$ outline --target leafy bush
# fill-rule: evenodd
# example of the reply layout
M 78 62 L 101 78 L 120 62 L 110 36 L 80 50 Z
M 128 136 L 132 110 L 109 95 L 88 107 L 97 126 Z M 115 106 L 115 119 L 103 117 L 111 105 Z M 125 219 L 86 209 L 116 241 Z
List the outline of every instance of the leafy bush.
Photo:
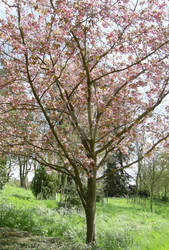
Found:
M 8 176 L 6 166 L 6 158 L 2 157 L 4 158 L 0 157 L 0 190 L 2 190 L 4 186 L 7 182 L 8 180 Z
M 10 204 L 1 204 L 0 209 L 0 226 L 6 226 L 12 228 L 18 228 L 22 230 L 26 230 L 27 231 L 32 232 L 34 227 L 35 227 L 35 223 L 33 220 L 32 214 L 30 210 L 31 209 L 24 209 L 26 208 L 18 209 L 14 206 Z
M 81 203 L 80 199 L 77 195 L 73 195 L 71 194 L 70 196 L 70 193 L 66 200 L 66 207 L 68 208 L 77 207 L 81 207 Z
M 79 208 L 81 208 L 81 201 L 78 194 L 74 183 L 72 182 L 68 182 L 70 183 L 67 183 L 65 190 L 65 198 L 64 205 L 65 207 L 70 209 L 74 207 Z
M 31 183 L 31 189 L 34 195 L 38 198 L 38 196 L 42 199 L 47 199 L 51 198 L 55 199 L 55 195 L 57 191 L 58 185 L 58 179 L 57 174 L 53 173 L 49 174 L 48 175 L 43 165 L 36 170 L 35 175 Z
M 141 197 L 149 197 L 150 195 L 150 194 L 149 190 L 143 189 L 144 190 L 139 190 L 138 195 Z
M 168 201 L 169 199 L 167 196 L 162 196 L 161 200 L 164 201 Z

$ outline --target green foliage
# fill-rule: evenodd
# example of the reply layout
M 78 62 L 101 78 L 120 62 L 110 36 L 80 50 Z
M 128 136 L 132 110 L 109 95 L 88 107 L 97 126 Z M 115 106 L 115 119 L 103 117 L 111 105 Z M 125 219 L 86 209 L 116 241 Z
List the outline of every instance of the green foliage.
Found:
M 108 198 L 106 203 L 97 203 L 97 245 L 94 247 L 86 246 L 84 237 L 85 223 L 85 216 L 83 211 L 71 210 L 69 209 L 57 210 L 57 202 L 54 200 L 36 200 L 29 190 L 14 187 L 7 184 L 0 194 L 0 227 L 7 226 L 13 228 L 17 228 L 21 230 L 26 230 L 37 235 L 54 237 L 58 238 L 59 245 L 57 245 L 58 249 L 68 250 L 76 248 L 78 250 L 88 249 L 95 250 L 99 250 L 103 249 L 108 250 L 134 250 L 138 249 L 145 250 L 164 250 L 169 249 L 168 232 L 169 208 L 169 202 L 155 201 L 154 208 L 154 212 L 150 214 L 149 207 L 149 200 L 147 200 L 145 209 L 143 210 L 140 204 L 127 203 L 126 199 L 118 198 Z
M 104 183 L 101 181 L 100 180 L 97 184 L 96 189 L 96 202 L 98 202 L 102 201 L 103 203 L 104 199 Z
M 0 157 L 0 189 L 3 189 L 4 185 L 7 183 L 8 179 L 7 171 L 6 166 L 7 159 L 4 157 Z
M 55 199 L 55 195 L 57 191 L 58 187 L 58 178 L 57 174 L 54 173 L 48 174 L 43 166 L 41 166 L 36 170 L 35 175 L 32 181 L 31 185 L 31 189 L 33 193 L 36 197 L 37 199 L 38 195 L 39 195 L 41 199 L 47 199 L 51 198 Z
M 107 166 L 105 172 L 104 172 L 106 176 L 105 175 L 104 182 L 104 190 L 105 196 L 112 197 L 120 197 L 125 195 L 128 193 L 128 189 L 129 181 L 131 177 L 125 170 L 118 170 L 119 166 L 117 165 L 123 166 L 123 162 L 125 159 L 121 152 L 120 152 L 115 155 L 113 155 L 111 159 L 107 162 Z
M 31 232 L 35 230 L 34 228 L 36 225 L 33 219 L 31 209 L 25 209 L 24 207 L 19 209 L 18 209 L 14 206 L 11 204 L 4 204 L 2 203 L 0 208 L 1 214 L 0 226 L 7 226 L 11 228 L 19 228 L 26 231 Z
M 80 208 L 82 207 L 80 198 L 79 197 L 75 184 L 70 180 L 68 180 L 68 181 L 65 188 L 64 192 L 65 196 L 65 200 L 63 204 L 62 205 L 69 209 L 72 208 Z
M 165 152 L 161 153 L 159 153 L 154 156 L 145 162 L 144 166 L 142 167 L 140 172 L 141 180 L 141 184 L 139 190 L 138 189 L 140 195 L 144 195 L 148 197 L 148 196 L 153 195 L 153 199 L 154 198 L 160 197 L 162 200 L 167 201 L 169 192 L 169 154 Z

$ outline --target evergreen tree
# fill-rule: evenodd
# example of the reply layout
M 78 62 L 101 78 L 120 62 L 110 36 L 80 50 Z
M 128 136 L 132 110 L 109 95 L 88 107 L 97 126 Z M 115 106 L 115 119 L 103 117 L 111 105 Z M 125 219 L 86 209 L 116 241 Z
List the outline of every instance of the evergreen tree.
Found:
M 42 166 L 41 166 L 35 171 L 35 175 L 32 181 L 31 185 L 31 189 L 33 193 L 36 197 L 37 198 L 39 194 L 42 199 L 54 198 L 58 188 L 58 178 L 57 174 L 53 173 L 49 174 L 47 173 L 45 168 Z
M 76 187 L 74 183 L 70 177 L 68 177 L 67 180 L 67 182 L 64 188 L 65 199 L 64 203 L 65 207 L 69 208 L 73 208 L 73 207 L 77 208 L 81 208 L 81 204 Z
M 105 172 L 106 177 L 104 179 L 104 192 L 106 196 L 111 197 L 117 197 L 121 196 L 126 195 L 128 191 L 129 181 L 131 178 L 131 177 L 124 169 L 120 170 L 117 169 L 123 167 L 123 163 L 126 159 L 126 155 L 125 157 L 121 152 L 116 153 L 118 154 L 112 155 L 112 156 L 107 163 L 107 164 Z

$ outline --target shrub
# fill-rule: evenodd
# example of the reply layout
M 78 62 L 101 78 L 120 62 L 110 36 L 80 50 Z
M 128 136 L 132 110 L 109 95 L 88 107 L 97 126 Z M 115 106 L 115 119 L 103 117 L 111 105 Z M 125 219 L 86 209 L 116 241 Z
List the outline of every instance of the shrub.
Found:
M 8 176 L 6 166 L 6 158 L 2 158 L 1 156 L 0 161 L 0 190 L 2 190 L 4 186 L 7 182 L 8 180 Z
M 146 197 L 146 198 L 150 196 L 150 192 L 148 190 L 144 189 L 143 190 L 139 190 L 138 195 L 141 197 Z
M 77 208 L 81 208 L 81 201 L 78 194 L 74 183 L 73 182 L 69 182 L 71 183 L 68 183 L 65 189 L 65 204 L 64 204 L 66 208 L 73 208 L 73 207 Z
M 168 201 L 169 200 L 167 196 L 164 196 L 160 199 L 163 201 Z
M 12 228 L 17 228 L 31 232 L 35 224 L 33 220 L 31 211 L 28 209 L 23 208 L 18 209 L 14 206 L 10 204 L 1 204 L 0 207 L 0 226 L 6 226 Z
M 58 185 L 58 179 L 57 174 L 53 173 L 49 174 L 48 175 L 43 165 L 36 170 L 35 175 L 31 183 L 31 189 L 34 195 L 38 198 L 38 196 L 42 199 L 48 199 L 50 198 L 55 199 L 55 195 L 57 191 Z

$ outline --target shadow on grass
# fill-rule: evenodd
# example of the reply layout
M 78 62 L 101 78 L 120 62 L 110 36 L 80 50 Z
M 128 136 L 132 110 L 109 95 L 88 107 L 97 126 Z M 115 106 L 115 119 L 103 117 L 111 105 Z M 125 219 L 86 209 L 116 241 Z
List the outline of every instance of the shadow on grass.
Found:
M 7 227 L 0 227 L 0 250 L 23 250 L 27 249 L 44 250 L 49 250 L 47 249 L 55 250 L 59 249 L 60 250 L 75 250 L 73 249 L 79 250 L 100 250 L 100 248 L 94 248 L 91 246 L 87 245 L 83 243 L 77 243 L 73 241 L 68 241 L 64 239 L 64 240 L 57 237 L 47 237 L 34 235 L 30 233 L 16 229 L 12 229 Z
M 61 242 L 56 238 L 51 237 L 35 236 L 27 232 L 18 230 L 19 229 L 13 229 L 6 227 L 2 227 L 4 228 L 0 228 L 0 248 L 1 250 L 5 250 L 10 249 L 8 250 L 19 249 L 38 249 L 45 250 L 50 248 L 51 249 L 56 249 L 56 245 L 60 244 Z
M 13 194 L 13 197 L 17 198 L 21 200 L 32 200 L 32 197 L 28 196 L 21 195 L 17 194 Z

